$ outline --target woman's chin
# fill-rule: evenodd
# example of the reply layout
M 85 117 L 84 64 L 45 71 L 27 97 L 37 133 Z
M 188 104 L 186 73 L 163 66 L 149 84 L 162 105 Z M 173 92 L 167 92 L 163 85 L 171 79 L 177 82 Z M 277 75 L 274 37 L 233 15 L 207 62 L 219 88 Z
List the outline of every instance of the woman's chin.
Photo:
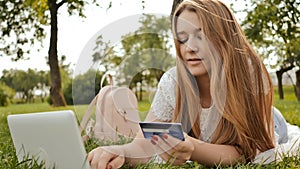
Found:
M 208 74 L 209 73 L 205 70 L 199 70 L 195 69 L 197 70 L 194 69 L 190 69 L 190 73 L 194 76 L 198 77 L 201 76 L 207 76 Z

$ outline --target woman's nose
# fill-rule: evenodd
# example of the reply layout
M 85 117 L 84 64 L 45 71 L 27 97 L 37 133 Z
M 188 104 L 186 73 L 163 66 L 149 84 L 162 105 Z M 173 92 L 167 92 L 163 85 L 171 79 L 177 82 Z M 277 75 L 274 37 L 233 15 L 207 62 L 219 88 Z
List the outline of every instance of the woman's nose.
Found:
M 199 48 L 198 47 L 199 43 L 198 45 L 194 38 L 190 38 L 186 43 L 186 51 L 189 52 L 198 52 Z

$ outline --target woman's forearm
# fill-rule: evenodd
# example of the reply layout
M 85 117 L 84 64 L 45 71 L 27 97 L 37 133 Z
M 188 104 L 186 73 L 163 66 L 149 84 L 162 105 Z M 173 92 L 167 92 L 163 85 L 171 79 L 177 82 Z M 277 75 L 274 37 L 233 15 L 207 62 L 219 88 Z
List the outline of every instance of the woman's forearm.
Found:
M 224 145 L 207 143 L 197 139 L 193 138 L 191 138 L 195 148 L 193 154 L 192 152 L 191 160 L 196 161 L 200 163 L 209 166 L 220 165 L 232 165 L 243 161 L 242 155 L 238 153 L 238 152 L 234 146 L 228 145 Z
M 134 140 L 130 143 L 123 146 L 125 154 L 125 162 L 134 166 L 135 165 L 146 163 L 156 154 L 155 147 L 151 142 L 150 139 L 145 139 L 141 130 L 139 130 Z M 149 111 L 145 120 L 145 122 L 163 122 L 165 121 L 158 120 L 154 115 L 152 111 Z
M 145 140 L 136 140 L 131 143 L 127 144 L 123 146 L 122 147 L 124 151 L 125 158 L 125 162 L 133 166 L 140 164 L 143 164 L 148 162 L 154 154 L 153 149 L 154 148 L 150 149 L 150 147 L 152 147 L 150 142 L 146 142 L 149 140 Z
M 138 132 L 137 137 L 130 143 L 122 146 L 119 148 L 122 148 L 124 153 L 125 158 L 125 162 L 129 164 L 134 166 L 140 164 L 147 163 L 153 156 L 156 153 L 154 148 L 149 139 L 144 139 L 141 132 Z

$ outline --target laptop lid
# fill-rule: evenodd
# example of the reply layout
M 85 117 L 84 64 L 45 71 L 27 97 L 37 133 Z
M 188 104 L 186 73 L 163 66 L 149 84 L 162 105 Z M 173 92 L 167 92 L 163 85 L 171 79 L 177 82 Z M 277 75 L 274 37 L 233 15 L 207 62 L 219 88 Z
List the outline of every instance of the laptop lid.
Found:
M 62 110 L 64 111 L 43 112 L 37 113 L 21 114 L 9 115 L 7 118 L 10 131 L 16 151 L 19 163 L 25 159 L 34 157 L 38 162 L 45 161 L 46 168 L 71 169 L 85 169 L 90 168 L 86 159 L 86 153 L 82 139 L 79 130 L 75 115 L 72 110 Z

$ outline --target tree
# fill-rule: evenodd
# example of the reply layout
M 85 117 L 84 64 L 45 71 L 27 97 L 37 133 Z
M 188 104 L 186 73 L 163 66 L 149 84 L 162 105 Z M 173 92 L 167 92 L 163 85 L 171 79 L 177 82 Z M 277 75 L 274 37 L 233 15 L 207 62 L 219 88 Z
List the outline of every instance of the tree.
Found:
M 270 59 L 270 57 L 277 57 L 277 62 L 276 66 L 278 70 L 276 72 L 277 77 L 278 81 L 278 88 L 280 99 L 284 99 L 284 96 L 282 88 L 282 75 L 286 72 L 292 69 L 297 66 L 299 70 L 299 59 L 300 59 L 299 55 L 300 45 L 299 41 L 300 37 L 300 5 L 298 1 L 292 0 L 282 0 L 284 1 L 276 0 L 250 0 L 251 7 L 243 11 L 247 12 L 247 16 L 243 22 L 242 26 L 245 30 L 246 35 L 257 48 L 259 50 L 263 51 L 265 58 Z M 300 100 L 300 95 L 299 91 L 300 87 L 300 78 L 297 78 L 296 86 L 295 91 L 298 96 L 298 100 Z
M 170 19 L 165 16 L 159 16 L 146 14 L 138 18 L 141 26 L 135 30 L 121 37 L 121 43 L 113 45 L 109 42 L 105 42 L 103 36 L 99 35 L 96 41 L 93 57 L 94 61 L 98 61 L 104 69 L 104 71 L 110 71 L 115 72 L 119 84 L 127 85 L 131 88 L 139 88 L 140 95 L 139 99 L 143 99 L 141 93 L 143 91 L 142 86 L 146 84 L 152 82 L 151 78 L 155 78 L 157 82 L 167 68 L 175 65 L 175 60 L 170 52 L 172 47 L 170 41 L 171 28 Z
M 6 70 L 3 71 L 3 76 L 2 74 L 1 81 L 3 82 L 8 86 L 13 89 L 17 92 L 20 92 L 22 95 L 22 100 L 27 102 L 31 102 L 33 98 L 33 95 L 32 90 L 40 84 L 45 84 L 45 85 L 49 84 L 48 81 L 48 74 L 44 71 L 38 71 L 31 69 L 26 70 L 28 71 L 20 70 L 12 70 L 12 69 L 8 71 Z
M 41 42 L 45 37 L 45 26 L 50 26 L 50 45 L 48 53 L 48 57 L 50 69 L 51 85 L 50 93 L 53 104 L 53 106 L 65 106 L 66 104 L 62 91 L 62 87 L 57 52 L 57 25 L 58 9 L 65 4 L 70 15 L 77 14 L 82 17 L 84 17 L 83 12 L 83 8 L 87 2 L 83 0 L 61 0 L 57 2 L 57 0 L 20 0 L 18 1 L 12 0 L 2 1 L 0 3 L 1 14 L 0 17 L 1 25 L 0 27 L 2 35 L 0 38 L 0 42 L 5 45 L 1 47 L 1 51 L 8 55 L 15 55 L 14 60 L 22 59 L 24 57 L 24 53 L 30 53 L 28 47 L 36 43 L 36 41 Z M 92 4 L 97 0 L 91 0 Z M 11 43 L 4 43 L 8 41 Z M 28 36 L 29 33 L 32 36 Z
M 128 87 L 139 87 L 139 93 L 140 91 L 139 99 L 142 100 L 142 88 L 146 83 L 151 81 L 151 75 L 158 82 L 165 71 L 166 70 L 175 65 L 175 59 L 170 52 L 172 46 L 170 42 L 171 26 L 169 18 L 164 16 L 149 15 L 145 15 L 140 19 L 141 27 L 132 33 L 129 33 L 122 37 L 122 48 L 124 52 L 124 60 L 120 66 L 119 64 L 119 76 L 124 77 L 126 83 L 130 82 Z M 132 77 L 134 74 L 134 78 Z
M 101 65 L 104 72 L 111 70 L 122 61 L 122 58 L 116 54 L 115 48 L 116 47 L 112 45 L 110 41 L 105 41 L 101 33 L 97 38 L 95 42 L 95 47 L 93 48 L 93 52 L 94 52 L 92 56 L 93 58 L 93 62 L 99 62 L 99 65 Z
M 12 101 L 15 94 L 15 91 L 11 88 L 2 82 L 0 80 L 0 107 L 2 106 L 6 106 L 10 104 Z
M 104 74 L 93 69 L 89 69 L 86 73 L 79 75 L 76 76 L 72 81 L 72 83 L 69 83 L 64 92 L 68 104 L 86 104 L 90 103 L 95 96 L 99 92 L 100 88 L 100 81 L 103 75 Z M 106 80 L 103 85 L 107 84 Z

